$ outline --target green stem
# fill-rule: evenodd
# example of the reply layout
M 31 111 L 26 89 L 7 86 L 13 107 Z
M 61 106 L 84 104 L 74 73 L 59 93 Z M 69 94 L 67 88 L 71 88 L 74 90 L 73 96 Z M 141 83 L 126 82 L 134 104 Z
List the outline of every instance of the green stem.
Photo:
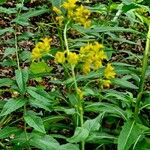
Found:
M 28 142 L 29 142 L 29 138 L 27 133 L 27 129 L 25 119 L 24 122 L 24 130 L 27 143 L 28 149 L 29 150 L 31 150 L 30 146 Z M 26 105 L 24 105 L 24 115 L 26 115 Z
M 65 44 L 67 52 L 68 54 L 69 52 L 69 48 L 67 38 L 67 28 L 70 21 L 68 21 L 65 26 L 64 31 L 64 36 Z
M 18 69 L 20 70 L 20 64 L 18 52 L 18 45 L 16 32 L 17 28 L 17 25 L 15 28 L 15 34 L 14 32 L 15 40 L 15 44 L 16 56 Z
M 77 114 L 78 115 L 79 114 L 79 118 L 80 126 L 82 127 L 84 122 L 83 117 L 83 110 L 82 103 L 80 99 L 78 99 Z M 65 44 L 67 52 L 68 54 L 70 52 L 69 49 L 67 38 L 67 28 L 70 21 L 69 20 L 65 26 L 64 31 L 64 36 Z M 78 87 L 77 83 L 74 69 L 74 65 L 71 65 L 71 69 L 72 75 L 74 81 L 74 85 L 76 93 L 77 95 Z M 81 150 L 85 150 L 85 143 L 83 140 L 81 143 Z M 78 116 L 77 115 L 77 125 L 78 127 Z
M 61 29 L 60 30 L 59 28 L 58 33 L 60 40 L 62 50 L 64 50 L 64 46 L 63 35 Z
M 18 46 L 17 33 L 16 34 L 17 30 L 17 25 L 15 25 L 15 34 L 14 32 L 15 40 L 15 48 L 16 52 L 15 50 L 16 54 L 17 64 L 19 71 L 21 69 L 20 66 L 19 56 L 18 51 Z M 22 9 L 21 7 L 18 11 L 17 16 L 17 18 L 20 14 Z M 22 8 L 24 4 L 24 0 L 22 0 L 22 4 L 21 2 L 22 6 Z
M 150 26 L 149 24 L 149 28 L 147 36 L 146 47 L 144 53 L 142 65 L 142 71 L 140 81 L 138 93 L 136 101 L 135 112 L 134 111 L 135 119 L 136 120 L 137 120 L 139 111 L 139 107 L 140 103 L 143 93 L 144 89 L 144 85 L 146 76 L 146 72 L 148 64 L 148 59 L 150 51 Z
M 2 143 L 0 141 L 0 148 L 1 146 L 4 150 L 8 150 L 6 146 Z
M 122 11 L 123 4 L 122 2 L 119 6 L 119 8 L 115 16 L 112 20 L 114 22 L 116 22 L 119 16 L 121 15 Z

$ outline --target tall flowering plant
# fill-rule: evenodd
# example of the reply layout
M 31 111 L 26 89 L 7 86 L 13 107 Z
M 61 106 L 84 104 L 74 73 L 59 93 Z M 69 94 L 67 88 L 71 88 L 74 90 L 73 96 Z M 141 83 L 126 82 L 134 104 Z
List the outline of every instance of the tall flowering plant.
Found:
M 42 42 L 38 42 L 35 47 L 32 51 L 32 60 L 35 61 L 40 61 L 44 55 L 49 54 L 47 53 L 51 54 L 53 59 L 56 64 L 61 66 L 64 68 L 64 72 L 67 69 L 68 76 L 70 76 L 70 70 L 73 81 L 74 88 L 68 89 L 66 89 L 68 93 L 71 92 L 75 93 L 76 100 L 77 100 L 75 104 L 73 106 L 76 112 L 75 121 L 75 126 L 83 128 L 85 122 L 84 119 L 84 101 L 86 98 L 83 88 L 84 85 L 80 86 L 80 84 L 77 80 L 77 76 L 80 75 L 85 75 L 85 76 L 91 73 L 92 72 L 97 72 L 97 71 L 102 69 L 102 76 L 98 79 L 100 91 L 105 88 L 110 88 L 111 82 L 112 79 L 115 78 L 116 73 L 114 68 L 111 63 L 106 64 L 107 59 L 107 55 L 105 51 L 104 45 L 101 44 L 97 41 L 90 42 L 86 43 L 78 49 L 73 49 L 75 50 L 70 49 L 69 46 L 67 37 L 68 29 L 70 29 L 73 22 L 83 26 L 84 28 L 88 28 L 92 25 L 92 21 L 90 19 L 91 11 L 83 5 L 77 4 L 78 0 L 69 0 L 65 2 L 58 8 L 59 7 L 53 7 L 53 10 L 56 14 L 57 15 L 55 19 L 57 24 L 62 28 L 64 28 L 63 31 L 63 37 L 65 45 L 65 49 L 60 51 L 58 51 L 54 54 L 52 54 L 50 48 L 51 48 L 50 44 L 52 40 L 52 39 L 47 37 L 42 39 Z M 84 147 L 85 141 L 81 139 L 81 149 L 84 150 L 85 146 Z

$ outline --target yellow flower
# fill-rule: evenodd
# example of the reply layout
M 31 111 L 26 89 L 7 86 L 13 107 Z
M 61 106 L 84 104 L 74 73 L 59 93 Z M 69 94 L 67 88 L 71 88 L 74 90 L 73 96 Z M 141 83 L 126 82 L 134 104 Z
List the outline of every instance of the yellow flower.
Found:
M 53 7 L 53 11 L 57 14 L 62 14 L 61 10 L 56 7 Z
M 110 79 L 115 78 L 116 73 L 115 73 L 114 69 L 110 63 L 108 63 L 104 71 L 104 76 L 106 79 Z
M 85 28 L 89 28 L 91 25 L 91 20 L 87 20 L 83 23 L 84 27 Z
M 90 64 L 89 63 L 85 63 L 83 66 L 82 71 L 84 74 L 88 74 L 91 70 L 90 68 Z
M 76 10 L 75 14 L 76 12 L 76 16 L 79 20 L 81 18 L 79 17 L 83 18 L 88 19 L 89 15 L 91 14 L 90 11 L 91 10 L 89 10 L 82 5 L 80 5 Z
M 79 57 L 76 53 L 70 52 L 67 54 L 67 59 L 68 63 L 72 65 L 76 65 L 78 63 Z
M 74 18 L 73 18 L 76 22 L 81 24 L 85 26 L 83 27 L 89 27 L 91 23 L 92 22 L 88 19 L 91 13 L 89 9 L 88 9 L 82 5 L 81 5 L 75 10 L 74 14 Z
M 46 38 L 48 37 L 42 39 L 45 49 L 45 52 L 48 52 L 50 48 L 50 42 L 53 40 L 50 38 Z
M 72 10 L 68 10 L 67 17 L 70 19 L 74 18 L 74 10 L 70 9 Z
M 50 42 L 53 40 L 50 38 L 46 38 L 48 37 L 44 38 L 43 37 L 42 42 L 38 42 L 35 46 L 35 47 L 32 51 L 32 57 L 33 61 L 42 57 L 42 55 L 47 54 L 49 52 L 50 48 Z
M 94 43 L 94 47 L 96 51 L 100 51 L 99 50 L 104 48 L 104 47 L 101 43 L 100 45 L 97 41 L 95 42 Z
M 64 8 L 69 10 L 70 9 L 74 9 L 76 6 L 76 2 L 79 0 L 68 0 L 68 2 L 64 2 L 63 5 Z
M 64 19 L 64 17 L 62 16 L 57 16 L 56 19 L 57 22 L 58 20 L 58 23 L 61 27 Z
M 42 53 L 41 55 L 40 49 L 36 48 L 35 47 L 32 51 L 31 57 L 33 61 L 42 57 Z
M 50 49 L 50 42 L 53 40 L 48 38 L 43 38 L 42 41 L 44 42 L 38 42 L 35 47 L 39 49 L 41 53 L 48 53 Z
M 57 52 L 55 56 L 55 62 L 57 63 L 61 63 L 61 64 L 65 63 L 65 53 L 63 52 Z
M 100 50 L 97 54 L 100 60 L 108 59 L 107 58 L 107 57 L 102 49 L 101 52 Z
M 51 41 L 53 40 L 50 38 L 45 37 L 47 38 L 42 38 L 42 40 L 45 45 L 45 46 L 49 46 Z
M 102 65 L 102 63 L 100 59 L 99 61 L 95 61 L 93 64 L 93 69 L 95 70 L 99 69 Z
M 88 72 L 92 69 L 95 70 L 99 69 L 102 65 L 102 61 L 107 58 L 107 57 L 104 52 L 103 49 L 103 45 L 98 43 L 99 42 L 92 42 L 94 43 L 89 43 L 86 45 L 80 48 L 79 54 L 80 58 L 80 61 L 83 62 L 84 66 L 83 64 L 83 72 L 87 73 L 85 74 L 90 73 Z
M 104 87 L 109 88 L 111 84 L 111 81 L 109 80 L 102 80 L 102 87 Z

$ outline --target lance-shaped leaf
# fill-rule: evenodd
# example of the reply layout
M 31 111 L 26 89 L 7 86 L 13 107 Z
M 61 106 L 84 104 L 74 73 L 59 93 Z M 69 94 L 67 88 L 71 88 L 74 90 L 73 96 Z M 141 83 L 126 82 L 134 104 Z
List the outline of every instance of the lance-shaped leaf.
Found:
M 38 116 L 37 117 L 34 113 L 28 112 L 24 117 L 25 120 L 28 125 L 32 127 L 36 130 L 42 133 L 46 133 L 45 130 L 42 119 Z
M 28 79 L 28 70 L 26 69 L 22 70 L 21 68 L 20 70 L 16 70 L 15 72 L 16 80 L 18 87 L 21 93 L 24 93 L 26 89 L 26 83 Z
M 118 138 L 118 150 L 129 150 L 129 149 L 132 145 L 143 132 L 144 131 L 143 128 L 140 127 L 139 124 L 138 124 L 133 120 L 128 120 L 124 125 L 122 130 Z
M 8 103 L 7 101 L 3 108 L 0 114 L 0 116 L 8 115 L 9 114 L 13 112 L 21 107 L 25 105 L 26 101 L 27 100 L 19 98 L 17 99 L 9 99 Z

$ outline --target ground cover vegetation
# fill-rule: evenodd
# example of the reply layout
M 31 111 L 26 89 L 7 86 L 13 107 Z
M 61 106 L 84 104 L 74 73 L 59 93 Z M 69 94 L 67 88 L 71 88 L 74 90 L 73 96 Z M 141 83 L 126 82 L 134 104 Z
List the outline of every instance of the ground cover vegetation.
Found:
M 0 52 L 1 56 L 0 65 L 1 72 L 0 87 L 0 150 L 79 150 L 150 150 L 150 145 L 150 60 L 149 56 L 150 50 L 150 0 L 106 0 L 108 1 L 99 0 L 0 0 Z

